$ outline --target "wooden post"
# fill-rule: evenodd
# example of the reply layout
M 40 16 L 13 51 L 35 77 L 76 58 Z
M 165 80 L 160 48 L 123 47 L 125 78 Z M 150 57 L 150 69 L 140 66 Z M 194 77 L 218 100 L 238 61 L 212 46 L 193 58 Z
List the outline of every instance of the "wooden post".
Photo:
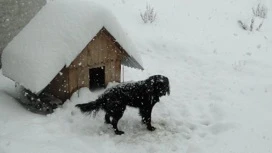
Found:
M 124 65 L 122 65 L 122 73 L 123 77 L 122 78 L 122 82 L 124 82 Z

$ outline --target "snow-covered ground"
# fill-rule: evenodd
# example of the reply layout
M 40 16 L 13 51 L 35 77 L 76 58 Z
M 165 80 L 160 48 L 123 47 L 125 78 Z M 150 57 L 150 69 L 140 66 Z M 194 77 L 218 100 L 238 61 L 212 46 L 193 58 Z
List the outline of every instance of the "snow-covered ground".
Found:
M 97 0 L 97 2 L 110 9 L 117 16 L 119 21 L 136 45 L 142 57 L 145 69 L 144 71 L 129 68 L 125 68 L 125 81 L 146 79 L 149 75 L 162 74 L 170 78 L 171 92 L 170 96 L 163 97 L 155 107 L 152 115 L 153 123 L 157 130 L 149 133 L 141 122 L 136 109 L 128 108 L 119 123 L 119 128 L 123 130 L 126 134 L 117 137 L 108 125 L 104 124 L 104 113 L 100 111 L 95 118 L 84 115 L 74 107 L 75 104 L 88 102 L 96 98 L 102 92 L 91 93 L 85 88 L 74 94 L 71 99 L 66 102 L 63 107 L 56 110 L 53 114 L 46 116 L 34 114 L 26 110 L 11 97 L 15 91 L 13 82 L 1 75 L 0 80 L 0 153 L 37 153 L 83 153 L 87 152 L 98 153 L 125 153 L 129 152 L 163 153 L 167 152 L 190 153 L 272 153 L 272 64 L 271 60 L 272 54 L 272 0 L 263 1 L 253 0 L 166 0 L 156 0 L 148 1 L 154 8 L 157 13 L 157 18 L 153 24 L 144 24 L 139 15 L 145 10 L 146 0 L 119 0 L 115 1 L 109 0 Z M 262 2 L 268 9 L 268 14 L 260 31 L 246 32 L 238 26 L 238 19 L 249 23 L 252 15 L 251 8 L 257 6 L 258 2 Z

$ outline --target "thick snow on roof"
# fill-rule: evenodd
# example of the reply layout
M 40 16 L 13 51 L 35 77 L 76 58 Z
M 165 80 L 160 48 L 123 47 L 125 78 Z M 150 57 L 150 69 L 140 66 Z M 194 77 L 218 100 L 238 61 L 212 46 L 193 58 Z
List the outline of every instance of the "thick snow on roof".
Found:
M 47 86 L 50 82 L 64 66 L 68 67 L 72 61 L 76 58 L 92 38 L 104 27 L 110 32 L 117 41 L 127 52 L 131 57 L 129 58 L 130 62 L 124 60 L 122 63 L 128 66 L 134 67 L 142 69 L 142 63 L 140 58 L 137 54 L 135 49 L 131 41 L 111 12 L 94 3 L 87 0 L 60 0 L 47 3 L 30 22 L 8 45 L 4 50 L 2 56 L 3 74 L 34 92 L 38 92 Z

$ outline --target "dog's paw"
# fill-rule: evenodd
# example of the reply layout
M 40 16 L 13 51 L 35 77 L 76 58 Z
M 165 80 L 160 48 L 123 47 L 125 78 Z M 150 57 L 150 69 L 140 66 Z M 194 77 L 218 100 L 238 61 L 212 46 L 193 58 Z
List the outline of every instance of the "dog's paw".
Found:
M 115 133 L 117 135 L 121 135 L 125 133 L 122 131 L 116 130 Z
M 107 121 L 106 119 L 105 124 L 111 124 L 111 121 Z
M 147 128 L 149 131 L 153 131 L 157 129 L 156 128 L 152 126 L 148 126 Z

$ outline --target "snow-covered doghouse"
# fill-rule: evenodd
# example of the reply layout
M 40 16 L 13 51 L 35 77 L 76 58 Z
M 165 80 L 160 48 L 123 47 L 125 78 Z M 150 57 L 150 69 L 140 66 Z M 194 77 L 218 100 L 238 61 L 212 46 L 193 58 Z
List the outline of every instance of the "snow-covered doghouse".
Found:
M 64 101 L 70 97 L 72 93 L 82 87 L 88 87 L 93 88 L 99 86 L 105 87 L 108 83 L 113 81 L 120 82 L 121 74 L 121 65 L 123 65 L 143 70 L 142 62 L 136 51 L 135 47 L 125 31 L 112 13 L 96 4 L 87 0 L 60 0 L 56 1 L 48 2 L 41 10 L 8 45 L 4 50 L 2 56 L 2 63 L 3 75 L 11 79 L 19 84 L 33 93 L 38 95 L 45 92 L 51 94 Z

